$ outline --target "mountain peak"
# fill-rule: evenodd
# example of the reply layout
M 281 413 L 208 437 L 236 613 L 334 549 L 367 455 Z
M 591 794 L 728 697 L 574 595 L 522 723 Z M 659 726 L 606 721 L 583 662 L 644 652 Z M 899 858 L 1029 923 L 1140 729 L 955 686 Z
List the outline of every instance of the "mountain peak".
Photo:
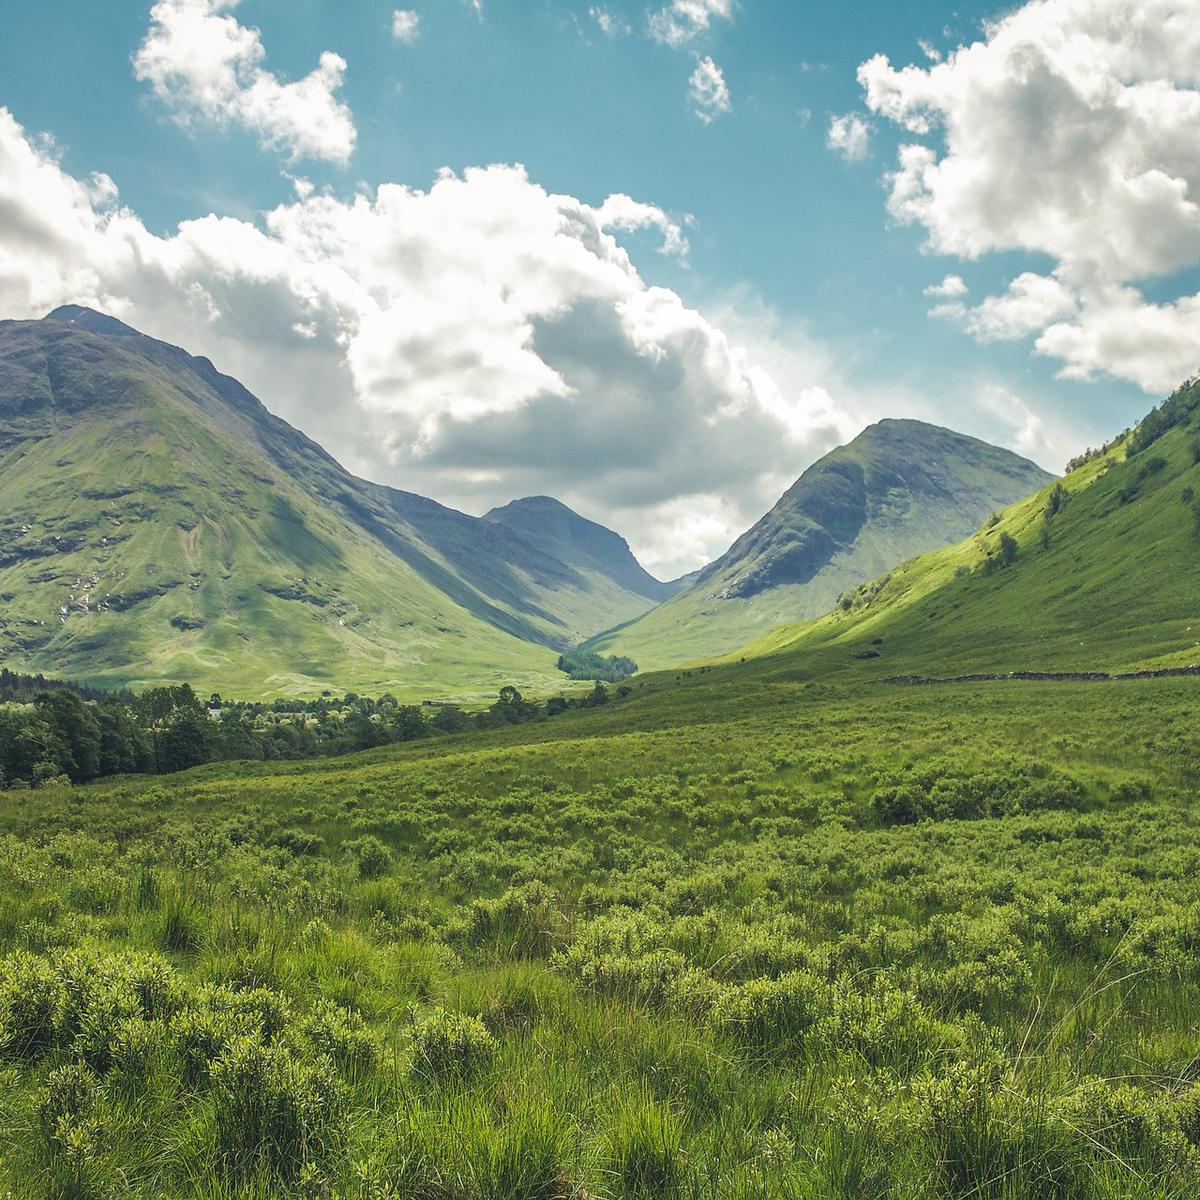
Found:
M 44 320 L 64 323 L 73 325 L 93 333 L 107 336 L 138 337 L 144 336 L 140 332 L 111 316 L 88 307 L 75 304 L 67 304 L 56 308 L 45 316 Z
M 945 428 L 910 419 L 890 419 L 876 423 L 811 465 L 782 496 L 778 503 L 675 599 L 632 623 L 588 644 L 602 652 L 630 655 L 646 669 L 730 652 L 781 624 L 813 619 L 828 611 L 838 597 L 920 553 L 955 542 L 972 533 L 990 513 L 1043 487 L 1053 476 L 1014 453 Z
M 655 601 L 665 599 L 678 590 L 674 586 L 660 582 L 644 570 L 633 554 L 626 540 L 614 531 L 584 517 L 553 497 L 538 495 L 515 500 L 486 514 L 484 519 L 516 531 L 573 566 L 597 571 L 632 591 Z

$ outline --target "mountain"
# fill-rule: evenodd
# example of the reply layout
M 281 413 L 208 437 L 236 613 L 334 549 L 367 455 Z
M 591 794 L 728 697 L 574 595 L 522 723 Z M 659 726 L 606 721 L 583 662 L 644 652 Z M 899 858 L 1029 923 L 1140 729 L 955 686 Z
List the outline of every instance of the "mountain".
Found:
M 632 619 L 652 606 L 666 600 L 680 590 L 680 584 L 661 582 L 648 573 L 636 559 L 625 539 L 618 534 L 576 513 L 556 499 L 544 495 L 516 500 L 488 512 L 484 518 L 517 534 L 536 545 L 547 554 L 577 571 L 589 580 L 596 594 L 605 596 L 609 611 L 625 610 L 620 620 Z
M 593 639 L 587 648 L 629 656 L 648 669 L 724 654 L 782 624 L 814 619 L 832 608 L 841 595 L 918 553 L 961 540 L 993 511 L 1029 494 L 1053 478 L 1038 466 L 1006 450 L 942 428 L 912 420 L 886 420 L 873 425 L 848 444 L 834 450 L 805 471 L 776 505 L 676 597 L 644 616 Z
M 244 695 L 310 693 L 323 687 L 389 689 L 403 695 L 484 694 L 503 684 L 550 686 L 556 653 L 654 603 L 640 579 L 634 592 L 598 565 L 582 570 L 502 521 L 474 518 L 417 495 L 359 480 L 207 360 L 140 334 L 105 314 L 69 305 L 39 322 L 0 322 L 0 660 L 13 669 L 51 672 L 104 685 L 184 680 Z
M 763 660 L 762 668 L 819 677 L 916 675 L 941 677 L 980 672 L 1123 672 L 1188 667 L 1200 662 L 1200 381 L 1183 386 L 1133 431 L 1079 465 L 1062 480 L 1013 505 L 960 544 L 921 555 L 854 593 L 848 610 L 838 608 L 813 624 L 779 628 L 731 657 Z

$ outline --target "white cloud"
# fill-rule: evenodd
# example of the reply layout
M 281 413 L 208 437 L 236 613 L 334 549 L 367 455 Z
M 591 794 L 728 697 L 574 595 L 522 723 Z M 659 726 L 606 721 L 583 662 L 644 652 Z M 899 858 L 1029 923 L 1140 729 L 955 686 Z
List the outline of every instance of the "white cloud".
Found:
M 80 183 L 0 108 L 0 312 L 11 317 L 36 317 L 63 301 L 90 304 L 211 359 L 361 474 L 477 511 L 520 494 L 552 492 L 605 521 L 640 513 L 634 546 L 664 573 L 684 571 L 725 548 L 815 456 L 837 442 L 848 429 L 825 358 L 802 355 L 803 334 L 787 331 L 787 350 L 765 335 L 752 351 L 668 289 L 647 285 L 617 235 L 636 228 L 656 232 L 668 252 L 683 253 L 682 224 L 655 206 L 617 195 L 596 206 L 544 190 L 514 165 L 442 173 L 426 191 L 391 184 L 342 199 L 305 188 L 258 223 L 212 215 L 183 223 L 170 236 L 156 236 L 120 202 L 106 176 Z
M 960 298 L 968 293 L 968 288 L 962 277 L 956 274 L 947 274 L 939 284 L 927 286 L 924 290 L 924 295 L 928 297 L 946 299 L 955 299 Z
M 871 128 L 869 123 L 856 113 L 840 114 L 831 118 L 827 136 L 827 147 L 841 154 L 847 162 L 860 162 L 866 158 L 869 150 Z
M 356 132 L 349 108 L 337 99 L 347 64 L 337 53 L 323 52 L 314 71 L 299 81 L 285 83 L 261 65 L 266 54 L 259 31 L 242 26 L 230 13 L 240 0 L 157 0 L 150 12 L 151 25 L 133 60 L 137 78 L 149 83 L 179 123 L 187 128 L 198 121 L 219 126 L 237 125 L 255 134 L 265 148 L 281 151 L 292 161 L 308 157 L 346 164 L 355 146 Z
M 710 56 L 699 60 L 689 80 L 689 96 L 694 106 L 693 111 L 705 124 L 709 124 L 719 116 L 730 112 L 732 107 L 730 93 L 721 69 Z
M 1169 277 L 1200 265 L 1200 56 L 1200 0 L 1035 0 L 986 28 L 984 39 L 958 49 L 940 64 L 896 68 L 880 54 L 858 69 L 869 109 L 918 139 L 903 145 L 890 184 L 889 210 L 900 221 L 925 227 L 930 251 L 971 259 L 997 251 L 1024 251 L 1051 259 L 1051 270 L 1023 275 L 1005 293 L 961 314 L 964 325 L 981 338 L 1034 336 L 1038 352 L 1061 360 L 1063 374 L 1081 379 L 1102 371 L 1158 392 L 1193 372 L 1200 361 L 1200 298 L 1186 294 L 1152 305 L 1139 290 L 1146 280 Z
M 1075 314 L 1078 306 L 1074 292 L 1054 278 L 1027 272 L 1013 280 L 1006 291 L 1000 295 L 989 297 L 977 306 L 966 311 L 963 318 L 966 328 L 982 341 L 1011 340 L 1026 337 Z
M 650 36 L 655 40 L 673 47 L 682 46 L 707 31 L 714 20 L 731 20 L 734 12 L 735 0 L 672 0 L 665 7 L 649 16 L 648 25 Z
M 420 27 L 420 17 L 416 11 L 399 9 L 393 13 L 391 30 L 394 39 L 404 44 L 412 44 L 418 39 Z
M 597 25 L 606 37 L 614 37 L 631 32 L 629 24 L 605 7 L 593 5 L 588 9 L 589 16 Z
M 1032 410 L 1024 400 L 1006 388 L 998 385 L 991 385 L 981 389 L 981 399 L 983 408 L 998 418 L 1004 428 L 998 435 L 997 440 L 1016 452 L 1038 461 L 1046 461 L 1051 446 L 1042 418 Z
M 607 230 L 632 231 L 649 228 L 657 230 L 662 236 L 661 253 L 681 259 L 686 259 L 689 247 L 682 224 L 674 220 L 663 210 L 657 206 L 637 201 L 625 194 L 615 194 L 608 197 L 596 212 L 602 227 Z M 683 224 L 691 223 L 691 215 L 683 217 Z

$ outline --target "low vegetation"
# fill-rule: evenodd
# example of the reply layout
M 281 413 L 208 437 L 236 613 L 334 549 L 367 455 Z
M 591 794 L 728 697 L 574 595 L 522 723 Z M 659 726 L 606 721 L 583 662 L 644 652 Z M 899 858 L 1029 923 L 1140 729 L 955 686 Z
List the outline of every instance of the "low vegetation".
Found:
M 320 762 L 213 765 L 183 775 L 7 793 L 0 811 L 0 1188 L 20 1197 L 421 1197 L 430 1200 L 564 1200 L 568 1197 L 1042 1198 L 1192 1197 L 1200 1185 L 1200 1050 L 1195 1019 L 1199 837 L 1192 814 L 1200 699 L 1192 678 L 1088 684 L 1001 683 L 912 690 L 765 678 L 750 664 L 653 679 L 599 709 Z

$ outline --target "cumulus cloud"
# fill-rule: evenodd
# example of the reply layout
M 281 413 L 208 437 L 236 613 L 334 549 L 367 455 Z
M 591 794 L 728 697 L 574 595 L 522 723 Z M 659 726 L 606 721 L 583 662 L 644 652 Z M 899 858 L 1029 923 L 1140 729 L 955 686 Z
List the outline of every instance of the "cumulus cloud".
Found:
M 0 108 L 0 313 L 32 318 L 65 301 L 89 304 L 213 360 L 361 474 L 477 511 L 527 492 L 554 492 L 592 516 L 626 527 L 650 564 L 668 575 L 690 569 L 724 548 L 813 459 L 849 431 L 823 362 L 788 355 L 753 352 L 672 291 L 646 283 L 619 238 L 630 230 L 652 231 L 671 254 L 684 247 L 681 223 L 653 205 L 617 195 L 598 205 L 546 191 L 516 165 L 442 172 L 425 191 L 391 184 L 343 198 L 305 187 L 258 222 L 211 215 L 184 222 L 169 236 L 158 236 L 123 205 L 107 176 L 80 181 L 65 172 L 53 154 Z
M 889 209 L 896 220 L 925 227 L 930 251 L 972 259 L 997 251 L 1024 251 L 1051 259 L 1050 271 L 1023 274 L 1002 294 L 958 314 L 966 328 L 980 338 L 1034 337 L 1037 352 L 1059 359 L 1065 376 L 1085 378 L 1102 371 L 1158 393 L 1194 371 L 1200 359 L 1200 297 L 1185 294 L 1150 304 L 1142 292 L 1146 280 L 1176 276 L 1200 264 L 1200 75 L 1200 0 L 1035 0 L 986 28 L 984 38 L 929 66 L 896 67 L 882 54 L 862 64 L 858 72 L 869 110 L 910 134 L 890 179 Z
M 956 274 L 947 274 L 940 283 L 928 286 L 924 290 L 924 295 L 928 297 L 946 299 L 956 299 L 965 296 L 968 292 L 968 288 L 962 277 Z
M 730 92 L 721 69 L 709 55 L 698 61 L 689 81 L 689 94 L 695 114 L 707 125 L 719 116 L 730 112 L 732 108 Z
M 259 30 L 242 26 L 230 13 L 240 0 L 158 0 L 151 9 L 149 30 L 134 57 L 135 76 L 150 85 L 181 126 L 202 123 L 220 126 L 238 126 L 256 135 L 264 147 L 284 153 L 290 162 L 309 157 L 345 165 L 355 147 L 356 131 L 350 109 L 337 98 L 347 64 L 339 55 L 328 51 L 321 54 L 316 68 L 301 80 L 286 83 L 262 66 L 266 54 Z
M 860 162 L 866 158 L 869 150 L 871 128 L 868 122 L 856 112 L 833 116 L 830 121 L 826 142 L 828 148 L 841 154 L 847 162 Z
M 665 7 L 651 14 L 648 20 L 648 30 L 653 39 L 669 46 L 678 47 L 686 44 L 707 31 L 715 20 L 730 20 L 734 14 L 735 0 L 672 0 Z
M 420 23 L 420 17 L 416 11 L 399 9 L 393 13 L 391 29 L 394 39 L 404 44 L 411 44 L 416 41 L 419 35 Z

